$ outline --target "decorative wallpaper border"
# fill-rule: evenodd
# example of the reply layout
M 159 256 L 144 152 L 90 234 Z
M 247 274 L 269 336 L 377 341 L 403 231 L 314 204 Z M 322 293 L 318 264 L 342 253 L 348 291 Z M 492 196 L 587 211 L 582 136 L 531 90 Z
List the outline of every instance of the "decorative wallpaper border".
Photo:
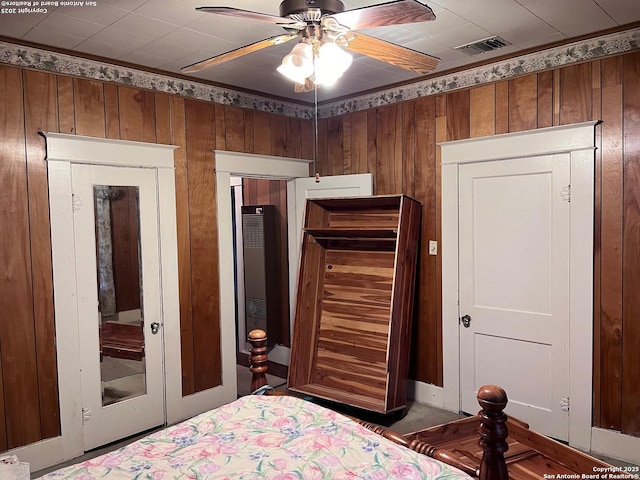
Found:
M 426 96 L 493 82 L 562 66 L 626 52 L 640 48 L 640 28 L 627 30 L 580 41 L 553 48 L 466 70 L 356 97 L 351 99 L 320 105 L 317 116 L 324 118 L 367 109 Z M 300 118 L 309 119 L 314 117 L 313 107 L 273 99 L 173 77 L 86 59 L 70 55 L 52 52 L 42 49 L 0 41 L 0 63 L 91 79 L 122 84 L 180 96 Z
M 506 60 L 403 86 L 356 97 L 346 100 L 323 105 L 319 108 L 318 116 L 323 118 L 371 108 L 393 103 L 484 84 L 567 65 L 631 51 L 640 48 L 640 28 L 632 29 L 571 43 L 526 55 L 518 56 Z
M 52 52 L 42 49 L 0 41 L 0 63 L 29 68 L 101 81 L 110 82 L 203 100 L 226 105 L 231 105 L 294 117 L 311 118 L 313 109 L 304 105 L 285 102 L 205 84 L 131 68 L 96 61 L 61 53 Z

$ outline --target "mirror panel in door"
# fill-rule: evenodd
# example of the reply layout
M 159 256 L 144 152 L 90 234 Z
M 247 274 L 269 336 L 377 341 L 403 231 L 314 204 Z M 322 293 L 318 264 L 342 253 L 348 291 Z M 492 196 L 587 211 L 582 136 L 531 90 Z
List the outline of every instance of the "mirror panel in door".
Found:
M 138 186 L 93 185 L 94 198 L 99 311 L 99 337 L 102 402 L 104 406 L 146 394 L 145 342 L 144 337 L 144 316 L 142 306 L 142 285 L 140 265 L 140 223 Z

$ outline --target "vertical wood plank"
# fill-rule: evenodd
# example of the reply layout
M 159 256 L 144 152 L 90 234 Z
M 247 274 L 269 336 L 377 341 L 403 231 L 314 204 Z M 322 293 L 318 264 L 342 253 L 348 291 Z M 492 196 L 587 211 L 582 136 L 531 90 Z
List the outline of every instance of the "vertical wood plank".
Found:
M 112 241 L 113 275 L 116 280 L 115 287 L 116 311 L 126 311 L 140 308 L 140 287 L 138 243 L 139 233 L 139 227 L 137 209 L 137 198 L 124 189 L 118 200 L 110 203 L 110 211 L 113 243 Z
M 508 133 L 509 129 L 509 90 L 507 81 L 503 81 L 496 83 L 496 99 L 495 110 L 496 114 L 495 123 L 495 133 L 497 134 Z
M 308 120 L 302 120 L 301 123 L 301 143 L 300 158 L 304 159 L 313 160 L 314 156 L 315 134 L 314 126 L 312 121 Z
M 253 201 L 256 195 L 256 180 L 258 179 L 252 178 L 242 178 L 242 205 L 252 205 L 257 203 Z
M 255 204 L 259 205 L 270 204 L 271 202 L 271 195 L 270 180 L 266 179 L 256 179 L 255 186 L 256 184 L 255 193 Z
M 221 384 L 221 365 L 219 303 L 218 241 L 216 211 L 216 186 L 212 151 L 216 146 L 217 135 L 213 130 L 217 116 L 214 105 L 190 100 L 185 103 L 186 111 L 186 127 L 187 149 L 189 155 L 187 167 L 189 194 L 189 219 L 191 258 L 191 287 L 194 354 L 194 379 L 195 391 L 201 391 Z
M 592 85 L 591 72 L 591 65 L 588 63 L 583 63 L 560 68 L 560 124 L 564 125 L 574 123 L 587 121 L 592 118 L 592 107 L 591 103 L 592 99 L 591 91 Z
M 315 173 L 319 173 L 322 176 L 330 175 L 330 169 L 328 153 L 328 126 L 327 119 L 318 119 L 316 129 L 317 130 L 316 155 Z
M 343 138 L 343 125 L 342 116 L 336 116 L 334 117 L 330 117 L 327 121 L 327 142 L 328 164 L 329 170 L 327 175 L 340 175 L 344 174 L 344 170 L 343 153 L 344 149 Z
M 347 114 L 343 116 L 343 173 L 346 175 L 353 173 L 352 169 L 351 146 L 351 114 Z
M 469 138 L 470 132 L 470 95 L 469 90 L 453 91 L 447 94 L 447 134 L 448 140 L 457 140 Z
M 436 256 L 436 317 L 437 321 L 436 326 L 436 368 L 435 377 L 432 383 L 441 386 L 443 385 L 443 352 L 442 300 L 442 254 Z M 436 222 L 436 239 L 441 246 L 442 242 L 441 191 L 441 161 L 442 163 L 441 149 L 436 146 L 436 158 L 435 162 L 436 180 L 435 191 L 436 213 L 437 217 Z M 447 141 L 446 116 L 446 96 L 436 97 L 436 117 L 435 142 L 437 143 Z
M 470 137 L 473 138 L 491 135 L 495 134 L 496 100 L 496 90 L 495 85 L 487 85 L 470 89 Z
M 194 337 L 192 316 L 191 265 L 192 261 L 190 243 L 189 189 L 185 108 L 185 100 L 179 97 L 171 97 L 171 144 L 179 146 L 174 152 L 175 181 L 176 193 L 176 213 L 178 265 L 179 305 L 180 313 L 182 390 L 184 396 L 195 393 Z
M 640 247 L 640 164 L 640 90 L 640 53 L 625 55 L 623 64 L 624 118 L 624 154 L 623 173 L 624 177 L 623 198 L 623 280 L 623 329 L 622 413 L 621 432 L 632 435 L 640 435 L 640 370 L 637 365 L 640 365 L 640 332 L 640 294 Z
M 271 153 L 271 116 L 267 113 L 259 111 L 255 111 L 253 114 L 254 121 L 253 122 L 253 137 L 254 141 L 253 150 L 255 154 L 270 155 Z
M 601 356 L 601 332 L 602 328 L 601 301 L 601 241 L 602 223 L 601 219 L 602 203 L 602 165 L 603 147 L 602 124 L 595 125 L 595 153 L 594 172 L 595 176 L 594 189 L 594 233 L 593 286 L 593 322 L 593 357 L 592 361 L 593 389 L 592 425 L 601 426 L 601 386 L 602 372 L 600 367 L 602 363 Z M 602 90 L 600 61 L 593 61 L 592 66 L 593 71 L 592 76 L 593 83 L 592 88 L 592 101 L 594 118 L 602 119 Z
M 55 76 L 45 73 L 26 70 L 23 72 L 24 86 L 24 102 L 29 215 L 29 226 L 31 241 L 31 250 L 33 293 L 33 309 L 35 325 L 40 413 L 41 439 L 60 436 L 60 423 L 58 393 L 53 291 L 47 167 L 45 159 L 46 153 L 46 140 L 37 132 L 58 131 L 57 92 Z
M 41 440 L 39 398 L 37 372 L 34 318 L 34 300 L 31 274 L 32 268 L 30 250 L 27 173 L 25 146 L 22 75 L 20 69 L 0 66 L 0 137 L 2 141 L 0 152 L 0 225 L 12 227 L 2 229 L 0 235 L 0 292 L 0 312 L 0 342 L 2 350 L 3 384 L 5 395 L 7 442 L 9 449 Z
M 515 132 L 535 129 L 537 125 L 537 74 L 514 78 L 508 81 L 509 91 L 509 132 Z
M 75 97 L 76 134 L 104 138 L 106 134 L 105 123 L 103 83 L 101 82 L 78 78 L 74 78 L 73 81 Z
M 276 265 L 277 271 L 277 277 L 280 282 L 278 290 L 280 295 L 279 301 L 280 305 L 278 310 L 280 314 L 279 323 L 279 338 L 272 339 L 285 346 L 290 346 L 289 296 L 288 253 L 288 244 L 287 193 L 287 182 L 284 180 L 267 180 L 270 187 L 270 203 L 275 205 L 277 218 L 276 225 L 276 248 L 278 249 Z
M 171 97 L 165 94 L 155 93 L 156 136 L 157 142 L 161 144 L 171 144 Z
M 286 129 L 287 122 L 285 117 L 281 115 L 271 115 L 271 155 L 278 156 L 287 156 L 287 127 Z
M 214 128 L 215 138 L 215 149 L 222 150 L 226 150 L 226 134 L 225 111 L 225 106 L 221 104 L 214 104 L 213 106 L 215 114 L 214 120 L 215 130 Z
M 376 178 L 377 168 L 377 160 L 378 156 L 377 149 L 377 110 L 375 109 L 366 110 L 367 114 L 367 160 L 368 172 L 372 174 L 373 182 L 373 190 L 374 194 L 378 194 Z
M 154 143 L 156 142 L 155 108 L 155 94 L 152 92 L 134 88 L 121 86 L 118 93 L 120 120 L 120 131 L 121 139 Z
M 106 138 L 115 139 L 119 139 L 120 137 L 119 100 L 118 97 L 118 89 L 117 85 L 110 83 L 105 83 L 103 87 L 104 99 L 105 122 Z
M 353 174 L 368 173 L 367 159 L 368 149 L 367 118 L 368 116 L 366 111 L 359 111 L 351 114 L 350 129 L 350 141 L 351 169 Z
M 560 90 L 561 92 L 560 83 L 560 69 L 556 69 L 552 71 L 553 75 L 553 90 L 552 95 L 553 99 L 552 124 L 553 126 L 560 125 L 560 96 L 561 98 Z
M 225 106 L 224 109 L 225 133 L 225 149 L 229 151 L 240 152 L 244 151 L 245 147 L 244 120 L 244 113 L 242 109 L 234 106 Z
M 244 121 L 244 152 L 249 153 L 254 153 L 254 136 L 253 113 L 251 110 L 243 110 Z
M 301 121 L 296 118 L 286 117 L 286 147 L 285 156 L 292 158 L 301 158 L 302 153 L 301 140 Z
M 620 430 L 621 415 L 622 337 L 622 299 L 621 295 L 623 288 L 622 263 L 623 173 L 623 102 L 621 62 L 620 56 L 602 62 L 602 100 L 607 107 L 603 110 L 601 174 L 600 235 L 600 275 L 601 281 L 600 310 L 595 312 L 600 318 L 600 367 L 603 374 L 601 378 L 601 425 L 605 428 Z
M 415 165 L 416 159 L 416 101 L 404 102 L 402 111 L 403 115 L 402 120 L 402 152 L 401 156 L 402 166 L 402 192 L 407 195 L 414 197 L 415 193 L 415 175 L 416 169 Z
M 540 128 L 549 127 L 553 125 L 553 75 L 552 71 L 547 71 L 537 74 L 537 89 L 538 93 L 537 98 L 537 127 Z
M 380 195 L 398 193 L 402 192 L 402 113 L 402 105 L 398 104 L 391 104 L 377 109 L 377 130 L 376 137 L 377 143 L 376 174 L 376 193 Z
M 73 134 L 75 133 L 75 117 L 74 94 L 73 81 L 71 77 L 57 76 L 57 89 L 58 109 L 59 121 L 58 119 L 60 133 Z
M 422 382 L 436 383 L 438 376 L 438 362 L 437 358 L 439 354 L 437 332 L 437 324 L 441 322 L 436 313 L 436 305 L 438 301 L 436 297 L 437 268 L 436 257 L 428 254 L 428 240 L 436 240 L 436 225 L 439 215 L 436 209 L 436 130 L 435 119 L 436 103 L 434 97 L 424 97 L 416 100 L 415 111 L 416 129 L 415 198 L 422 203 L 422 215 L 417 280 L 417 302 L 415 308 L 415 318 L 412 339 L 412 351 L 410 369 L 411 377 Z

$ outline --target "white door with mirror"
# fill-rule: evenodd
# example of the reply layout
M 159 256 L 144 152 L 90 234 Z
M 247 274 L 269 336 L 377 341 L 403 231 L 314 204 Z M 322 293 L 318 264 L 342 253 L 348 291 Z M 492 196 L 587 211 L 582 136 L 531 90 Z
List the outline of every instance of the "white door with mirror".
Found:
M 163 354 L 158 207 L 156 173 L 153 169 L 74 164 L 71 169 L 74 211 L 74 231 L 79 323 L 84 449 L 89 450 L 121 438 L 164 424 Z

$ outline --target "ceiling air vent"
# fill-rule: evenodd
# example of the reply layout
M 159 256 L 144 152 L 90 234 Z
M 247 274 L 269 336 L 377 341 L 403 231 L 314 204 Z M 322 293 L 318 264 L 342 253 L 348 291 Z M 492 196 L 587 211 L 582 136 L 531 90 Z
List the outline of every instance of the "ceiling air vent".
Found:
M 463 52 L 469 55 L 475 55 L 495 50 L 512 44 L 502 38 L 497 36 L 493 36 L 488 38 L 464 45 L 453 48 Z

